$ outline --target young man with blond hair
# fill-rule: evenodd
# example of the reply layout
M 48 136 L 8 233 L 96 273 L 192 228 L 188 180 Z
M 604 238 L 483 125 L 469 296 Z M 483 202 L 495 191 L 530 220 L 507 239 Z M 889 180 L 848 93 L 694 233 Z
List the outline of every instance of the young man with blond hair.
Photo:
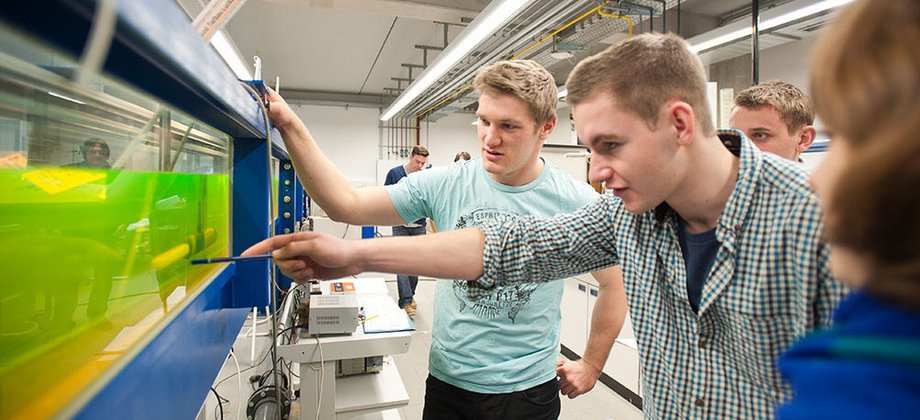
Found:
M 816 131 L 813 126 L 815 114 L 811 100 L 797 86 L 778 80 L 772 80 L 742 90 L 735 98 L 729 121 L 731 127 L 743 132 L 762 151 L 772 153 L 789 160 L 798 161 L 799 155 L 810 147 L 815 139 Z
M 603 183 L 610 192 L 577 211 L 547 219 L 527 217 L 412 240 L 350 241 L 309 233 L 284 236 L 254 246 L 247 254 L 276 249 L 274 257 L 281 270 L 301 278 L 332 277 L 363 271 L 411 270 L 429 275 L 468 279 L 467 294 L 471 302 L 497 288 L 524 282 L 542 282 L 621 263 L 641 363 L 645 414 L 649 418 L 771 418 L 776 405 L 792 396 L 776 369 L 777 356 L 808 332 L 827 324 L 845 289 L 831 277 L 828 267 L 828 248 L 821 238 L 822 224 L 817 201 L 809 187 L 804 169 L 762 152 L 739 131 L 717 132 L 712 127 L 705 98 L 705 76 L 701 62 L 685 41 L 672 34 L 642 34 L 619 43 L 577 65 L 566 84 L 579 138 L 591 148 L 590 181 Z M 399 251 L 420 248 L 420 260 L 455 249 L 451 259 L 437 266 L 408 262 L 398 258 Z
M 385 187 L 354 188 L 321 153 L 304 125 L 278 95 L 272 95 L 270 117 L 282 135 L 306 191 L 334 220 L 363 225 L 395 225 L 430 216 L 442 231 L 478 226 L 484 223 L 504 221 L 531 214 L 546 217 L 574 210 L 598 197 L 587 183 L 579 182 L 539 157 L 542 145 L 556 125 L 556 84 L 551 74 L 533 61 L 502 61 L 481 69 L 473 84 L 480 93 L 477 130 L 481 148 L 481 158 L 414 173 L 401 182 Z M 563 282 L 517 283 L 494 288 L 475 299 L 468 298 L 468 282 L 460 280 L 439 281 L 436 288 L 431 347 L 423 418 L 430 419 L 455 418 L 557 419 L 560 412 L 560 392 L 572 398 L 594 388 L 627 311 L 620 270 L 616 267 L 594 273 L 601 290 L 593 313 L 591 332 L 583 360 L 557 362 Z M 456 254 L 468 251 L 461 245 L 432 256 L 420 247 L 403 248 L 398 256 L 408 268 L 417 263 L 429 266 L 450 265 Z M 388 240 L 413 242 L 433 235 Z M 288 272 L 294 279 L 303 280 L 299 272 Z M 422 273 L 412 269 L 392 271 L 400 273 Z M 287 237 L 280 237 L 277 246 L 282 246 Z

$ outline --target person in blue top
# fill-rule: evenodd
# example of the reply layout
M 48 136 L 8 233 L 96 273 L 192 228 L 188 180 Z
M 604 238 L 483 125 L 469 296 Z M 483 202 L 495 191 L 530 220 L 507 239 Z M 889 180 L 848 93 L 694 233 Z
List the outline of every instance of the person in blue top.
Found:
M 408 161 L 389 170 L 386 176 L 384 185 L 394 185 L 410 174 L 421 170 L 427 162 L 429 153 L 426 147 L 416 145 L 412 149 Z M 411 316 L 415 315 L 417 306 L 414 297 L 418 282 L 418 276 L 413 275 L 397 274 L 397 285 L 399 297 L 398 305 Z M 425 234 L 426 230 L 427 219 L 423 217 L 405 225 L 397 225 L 392 227 L 393 236 L 416 236 Z
M 401 182 L 384 187 L 354 188 L 321 152 L 303 124 L 279 95 L 270 93 L 272 123 L 281 133 L 305 190 L 333 219 L 357 225 L 396 225 L 430 216 L 442 232 L 455 230 L 527 215 L 549 216 L 574 210 L 598 197 L 586 182 L 579 182 L 540 157 L 541 146 L 556 126 L 557 87 L 550 72 L 529 59 L 497 62 L 480 70 L 473 83 L 479 94 L 477 132 L 481 153 L 479 158 L 410 174 Z M 625 293 L 619 266 L 593 272 L 600 286 L 586 349 L 582 360 L 557 362 L 563 282 L 521 283 L 495 288 L 480 299 L 470 299 L 467 292 L 468 282 L 448 277 L 437 284 L 423 418 L 428 419 L 460 418 L 531 419 L 557 419 L 560 412 L 560 392 L 571 399 L 592 389 L 600 375 L 626 314 Z M 434 267 L 453 266 L 470 248 L 460 245 L 421 259 L 417 256 L 427 250 L 412 246 L 400 249 L 402 262 Z M 285 246 L 298 235 L 288 235 L 256 244 L 245 252 L 265 252 Z M 277 265 L 295 280 L 303 281 L 310 277 L 279 260 Z M 381 238 L 387 241 L 419 240 L 433 235 L 411 238 Z
M 920 104 L 920 3 L 915 0 L 858 1 L 844 9 L 820 40 L 813 59 L 811 87 L 818 114 L 833 137 L 828 154 L 810 180 L 824 205 L 826 233 L 832 248 L 830 266 L 837 279 L 852 286 L 855 291 L 836 309 L 834 328 L 806 337 L 779 359 L 780 370 L 793 387 L 794 398 L 777 409 L 777 419 L 854 418 L 899 419 L 920 417 L 920 193 L 920 118 L 916 117 Z

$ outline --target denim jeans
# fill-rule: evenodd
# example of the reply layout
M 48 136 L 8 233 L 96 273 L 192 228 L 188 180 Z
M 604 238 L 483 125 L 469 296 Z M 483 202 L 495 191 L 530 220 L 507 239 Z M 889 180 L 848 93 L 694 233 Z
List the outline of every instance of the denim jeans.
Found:
M 414 276 L 399 274 L 397 276 L 397 282 L 399 297 L 398 303 L 399 307 L 411 304 L 414 296 L 418 281 L 418 276 Z M 423 235 L 427 232 L 425 226 L 412 227 L 394 226 L 392 228 L 393 236 L 414 236 Z

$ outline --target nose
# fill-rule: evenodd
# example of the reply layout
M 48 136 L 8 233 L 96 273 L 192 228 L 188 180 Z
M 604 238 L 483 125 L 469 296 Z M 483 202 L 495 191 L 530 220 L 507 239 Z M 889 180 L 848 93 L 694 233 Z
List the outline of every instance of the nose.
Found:
M 484 144 L 489 147 L 493 147 L 499 145 L 501 142 L 501 138 L 498 134 L 497 130 L 493 125 L 488 126 L 479 126 L 482 131 L 482 140 Z
M 605 160 L 592 152 L 590 161 L 589 162 L 589 166 L 588 177 L 590 182 L 595 183 L 600 183 L 610 181 L 613 179 L 615 172 Z

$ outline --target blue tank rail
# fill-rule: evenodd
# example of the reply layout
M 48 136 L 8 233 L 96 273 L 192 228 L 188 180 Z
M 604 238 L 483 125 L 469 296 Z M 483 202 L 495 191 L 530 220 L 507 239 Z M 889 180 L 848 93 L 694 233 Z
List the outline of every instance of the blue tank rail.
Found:
M 236 256 L 250 245 L 271 236 L 268 225 L 271 193 L 268 154 L 286 162 L 289 158 L 278 132 L 268 127 L 262 110 L 218 55 L 193 29 L 189 18 L 173 0 L 117 0 L 116 5 L 116 27 L 110 48 L 100 71 L 137 88 L 233 137 L 232 252 Z M 261 308 L 269 303 L 271 261 L 263 260 L 228 265 L 134 357 L 121 366 L 111 379 L 97 385 L 99 390 L 67 409 L 69 414 L 79 418 L 192 418 L 196 415 L 223 363 L 246 317 L 253 306 Z M 98 3 L 94 0 L 45 0 L 40 2 L 0 1 L 0 20 L 76 57 L 82 55 Z M 282 176 L 295 184 L 292 191 L 284 190 L 293 200 L 293 213 L 299 221 L 303 212 L 303 190 L 290 170 Z M 264 137 L 269 130 L 274 131 L 269 146 Z

